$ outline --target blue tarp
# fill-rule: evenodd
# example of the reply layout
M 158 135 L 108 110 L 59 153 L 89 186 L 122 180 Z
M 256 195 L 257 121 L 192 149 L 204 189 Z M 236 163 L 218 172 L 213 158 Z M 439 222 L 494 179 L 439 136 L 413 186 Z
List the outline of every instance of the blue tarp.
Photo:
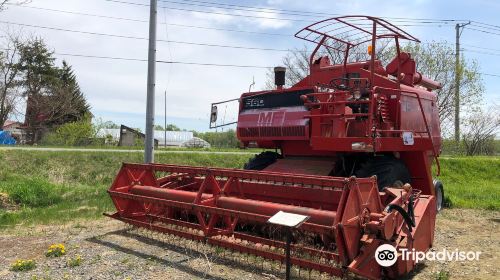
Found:
M 9 132 L 3 131 L 0 130 L 0 145 L 14 145 L 16 144 L 16 140 L 11 136 Z

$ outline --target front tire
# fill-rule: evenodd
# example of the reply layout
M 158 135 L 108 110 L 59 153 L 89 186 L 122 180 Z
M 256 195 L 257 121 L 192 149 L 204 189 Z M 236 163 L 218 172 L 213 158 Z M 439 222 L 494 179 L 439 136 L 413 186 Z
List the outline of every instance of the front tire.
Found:
M 259 154 L 252 158 L 244 165 L 244 169 L 247 170 L 262 170 L 277 161 L 277 159 L 281 158 L 283 157 L 279 154 L 275 152 L 270 151 L 266 151 Z
M 444 198 L 445 200 L 444 193 L 444 187 L 441 181 L 440 181 L 434 178 L 433 183 L 435 190 L 436 205 L 436 209 L 438 213 L 444 208 Z
M 373 176 L 377 176 L 377 180 L 378 188 L 380 191 L 387 187 L 393 187 L 397 186 L 400 187 L 407 183 L 411 183 L 411 175 L 403 161 L 400 159 L 398 159 L 391 155 L 384 155 L 382 156 L 374 156 L 369 158 L 366 162 L 362 164 L 360 168 L 354 172 L 356 177 L 364 178 Z

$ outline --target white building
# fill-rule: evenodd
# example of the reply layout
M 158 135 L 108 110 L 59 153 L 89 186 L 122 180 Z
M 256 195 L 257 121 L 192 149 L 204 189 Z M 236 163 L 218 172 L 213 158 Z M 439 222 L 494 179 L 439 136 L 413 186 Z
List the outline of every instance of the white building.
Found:
M 180 147 L 185 142 L 193 138 L 193 132 L 185 131 L 166 131 L 166 142 L 165 139 L 165 131 L 159 130 L 154 130 L 154 138 L 158 140 L 159 146 L 174 146 Z M 105 137 L 109 135 L 114 139 L 112 140 L 118 142 L 120 139 L 120 129 L 100 129 L 97 134 L 98 137 Z
M 166 141 L 165 138 L 165 131 L 158 130 L 154 130 L 154 139 L 158 139 L 160 147 L 161 146 L 176 146 L 180 147 L 185 142 L 193 138 L 193 132 L 185 131 L 166 131 Z

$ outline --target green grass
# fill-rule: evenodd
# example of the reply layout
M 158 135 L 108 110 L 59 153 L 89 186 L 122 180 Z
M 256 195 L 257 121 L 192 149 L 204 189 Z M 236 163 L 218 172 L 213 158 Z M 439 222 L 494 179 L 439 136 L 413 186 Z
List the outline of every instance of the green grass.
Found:
M 61 149 L 66 149 L 70 148 L 82 150 L 88 149 L 90 150 L 94 149 L 117 150 L 132 150 L 130 151 L 144 150 L 144 146 L 126 146 L 104 145 L 97 145 L 75 146 L 51 145 L 40 145 L 36 146 L 24 145 L 19 145 L 17 146 L 2 146 L 10 149 L 21 148 L 25 147 L 32 149 L 40 148 Z M 222 152 L 237 152 L 246 153 L 259 152 L 263 150 L 259 148 L 247 148 L 243 149 L 239 148 L 223 148 L 219 147 L 203 148 L 179 147 L 173 147 L 159 147 L 155 149 L 158 151 L 199 151 Z
M 18 225 L 27 225 L 57 223 L 63 223 L 77 219 L 94 219 L 102 216 L 102 212 L 113 212 L 114 208 L 106 192 L 119 169 L 122 162 L 142 162 L 143 154 L 136 152 L 90 152 L 7 150 L 0 150 L 0 192 L 6 193 L 19 209 L 14 211 L 0 210 L 0 229 Z M 500 210 L 500 157 L 446 157 L 441 159 L 442 171 L 441 179 L 445 187 L 445 195 L 449 197 L 452 207 Z M 240 168 L 253 154 L 189 154 L 176 153 L 172 154 L 156 154 L 156 161 L 162 163 L 214 167 Z
M 44 151 L 10 150 L 0 151 L 0 192 L 7 193 L 11 200 L 19 205 L 20 209 L 16 211 L 8 211 L 0 209 L 0 229 L 7 226 L 55 223 L 64 223 L 78 218 L 89 219 L 101 217 L 103 212 L 112 212 L 114 208 L 106 191 L 111 184 L 120 167 L 122 162 L 143 162 L 143 154 L 135 152 L 125 153 L 115 152 L 76 152 L 60 151 L 56 152 Z M 253 155 L 189 154 L 156 154 L 156 162 L 186 165 L 222 167 L 241 167 Z
M 500 210 L 500 157 L 488 157 L 445 157 L 440 159 L 441 165 L 441 173 L 440 180 L 443 182 L 445 195 L 451 201 L 451 207 L 466 208 L 476 208 L 492 210 Z

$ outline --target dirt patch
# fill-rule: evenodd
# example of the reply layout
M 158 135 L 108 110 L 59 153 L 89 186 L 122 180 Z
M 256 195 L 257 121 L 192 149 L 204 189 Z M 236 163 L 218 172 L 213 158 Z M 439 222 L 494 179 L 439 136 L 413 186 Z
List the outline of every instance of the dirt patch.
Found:
M 0 232 L 0 279 L 30 279 L 35 276 L 39 279 L 198 279 L 284 279 L 284 266 L 257 258 L 207 246 L 197 243 L 146 231 L 134 229 L 117 221 L 106 219 L 101 219 L 92 222 L 83 222 L 57 226 L 39 226 L 32 228 L 18 228 Z M 442 249 L 468 251 L 481 251 L 480 261 L 466 262 L 424 262 L 407 278 L 422 279 L 435 279 L 439 275 L 449 275 L 449 279 L 500 279 L 497 263 L 499 263 L 500 233 L 498 227 L 500 212 L 456 209 L 446 209 L 438 217 L 435 240 L 434 250 L 438 251 Z M 28 272 L 13 272 L 9 270 L 10 264 L 20 258 L 32 258 L 38 263 L 36 269 Z M 53 243 L 65 243 L 68 254 L 59 258 L 46 258 L 43 253 Z M 294 279 L 331 279 L 328 275 L 305 271 L 293 271 Z M 78 255 L 82 256 L 81 266 L 71 267 L 66 263 Z
M 428 261 L 419 266 L 418 273 L 415 274 L 415 279 L 434 279 L 438 274 L 445 275 L 449 275 L 450 279 L 499 279 L 500 275 L 498 265 L 500 257 L 500 231 L 499 227 L 500 217 L 500 212 L 496 211 L 456 209 L 447 209 L 438 216 L 436 227 L 434 248 L 432 250 L 439 251 L 445 248 L 450 251 L 457 249 L 460 251 L 468 251 L 481 252 L 480 256 L 478 261 L 452 261 L 448 262 Z

